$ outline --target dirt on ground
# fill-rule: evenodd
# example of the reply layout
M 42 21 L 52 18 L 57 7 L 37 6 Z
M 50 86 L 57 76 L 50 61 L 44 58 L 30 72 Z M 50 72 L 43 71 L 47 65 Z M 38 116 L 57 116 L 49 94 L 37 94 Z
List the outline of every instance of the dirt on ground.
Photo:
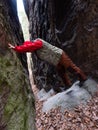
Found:
M 53 109 L 50 111 L 46 113 L 43 113 L 42 110 L 43 101 L 39 101 L 36 95 L 38 91 L 35 86 L 35 88 L 33 88 L 34 94 L 35 94 L 36 102 L 36 124 L 37 130 L 98 130 L 98 92 L 86 105 L 82 105 L 82 104 L 79 106 L 70 111 L 67 110 L 63 111 L 62 112 L 60 108 Z

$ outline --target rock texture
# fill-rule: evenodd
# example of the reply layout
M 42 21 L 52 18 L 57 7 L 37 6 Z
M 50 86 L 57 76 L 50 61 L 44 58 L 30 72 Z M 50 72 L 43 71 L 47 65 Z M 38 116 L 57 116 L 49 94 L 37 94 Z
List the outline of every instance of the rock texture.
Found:
M 59 1 L 53 0 L 47 1 L 49 0 L 41 0 L 37 1 L 35 0 L 31 0 L 33 1 L 28 1 L 27 0 L 29 9 L 27 12 L 29 13 L 29 17 L 30 29 L 29 27 L 31 39 L 32 40 L 38 37 L 42 38 L 47 41 L 54 45 L 59 47 L 66 51 L 73 61 L 88 75 L 93 77 L 94 78 L 98 78 L 97 66 L 98 64 L 98 37 L 97 39 L 98 31 L 98 10 L 97 5 L 98 7 L 98 1 L 96 0 L 69 0 L 63 1 L 65 0 Z M 61 91 L 60 90 L 56 88 L 62 87 L 66 88 L 66 87 L 62 82 L 62 81 L 58 75 L 55 68 L 46 63 L 41 61 L 34 55 L 32 55 L 32 56 L 34 63 L 34 74 L 36 78 L 36 83 L 39 89 L 44 88 L 47 90 L 51 89 L 49 88 L 54 88 L 56 92 L 57 91 Z
M 30 85 L 28 80 L 28 76 L 24 73 L 25 71 L 28 72 L 22 67 L 23 64 L 26 69 L 26 58 L 24 54 L 22 55 L 17 55 L 12 51 L 8 48 L 8 42 L 12 43 L 13 45 L 24 42 L 23 41 L 23 38 L 22 33 L 17 15 L 16 5 L 16 1 L 10 0 L 6 0 L 8 1 L 1 0 L 0 3 L 0 130 L 35 130 L 35 124 L 34 117 L 35 113 L 34 100 L 33 94 L 31 90 Z M 21 59 L 21 63 L 20 61 Z

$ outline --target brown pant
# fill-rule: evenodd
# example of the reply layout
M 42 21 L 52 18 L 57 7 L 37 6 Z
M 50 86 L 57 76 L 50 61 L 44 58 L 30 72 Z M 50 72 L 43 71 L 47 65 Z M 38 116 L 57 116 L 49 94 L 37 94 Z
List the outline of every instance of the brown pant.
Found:
M 67 70 L 72 73 L 78 75 L 80 81 L 82 81 L 86 80 L 86 76 L 80 68 L 76 66 L 64 51 L 63 52 L 59 62 L 57 66 L 57 69 L 59 74 L 62 78 L 64 83 L 69 86 L 72 85 L 71 81 L 67 73 L 66 72 Z

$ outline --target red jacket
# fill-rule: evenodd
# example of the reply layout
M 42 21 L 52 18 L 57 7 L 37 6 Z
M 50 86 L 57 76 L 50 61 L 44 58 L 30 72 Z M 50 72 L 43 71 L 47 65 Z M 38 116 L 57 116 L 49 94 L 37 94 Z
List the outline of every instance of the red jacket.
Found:
M 16 46 L 15 46 L 14 50 L 20 53 L 27 52 L 32 52 L 36 50 L 41 49 L 43 46 L 43 44 L 41 40 L 36 40 L 32 42 L 30 41 L 26 41 L 22 44 L 24 45 Z

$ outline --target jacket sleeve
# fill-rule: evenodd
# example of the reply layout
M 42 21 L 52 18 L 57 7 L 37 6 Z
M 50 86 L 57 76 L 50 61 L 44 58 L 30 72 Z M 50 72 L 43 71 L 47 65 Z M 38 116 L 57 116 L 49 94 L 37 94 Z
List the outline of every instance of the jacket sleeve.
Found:
M 41 40 L 37 40 L 33 42 L 27 41 L 22 44 L 24 45 L 16 46 L 15 46 L 14 50 L 17 52 L 21 53 L 26 52 L 33 52 L 34 51 L 42 48 L 43 44 Z

